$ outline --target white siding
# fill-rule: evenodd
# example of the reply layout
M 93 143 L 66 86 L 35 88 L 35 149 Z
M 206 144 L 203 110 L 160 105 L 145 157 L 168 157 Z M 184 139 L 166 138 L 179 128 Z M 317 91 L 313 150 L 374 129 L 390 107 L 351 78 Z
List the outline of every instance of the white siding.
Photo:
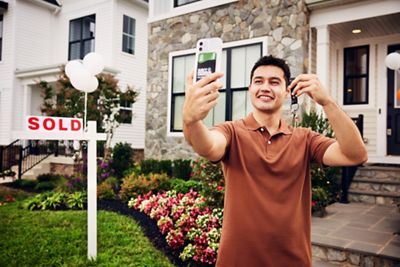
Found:
M 144 148 L 145 128 L 146 92 L 147 62 L 147 28 L 147 9 L 135 5 L 128 1 L 117 1 L 118 5 L 115 9 L 112 33 L 113 43 L 114 67 L 120 71 L 117 77 L 121 89 L 125 89 L 127 85 L 131 86 L 140 92 L 138 99 L 133 105 L 133 117 L 132 124 L 123 124 L 116 130 L 116 134 L 113 140 L 113 144 L 120 142 L 128 142 L 135 148 L 141 149 Z M 123 15 L 126 15 L 136 20 L 135 35 L 135 54 L 131 55 L 122 51 L 122 41 Z

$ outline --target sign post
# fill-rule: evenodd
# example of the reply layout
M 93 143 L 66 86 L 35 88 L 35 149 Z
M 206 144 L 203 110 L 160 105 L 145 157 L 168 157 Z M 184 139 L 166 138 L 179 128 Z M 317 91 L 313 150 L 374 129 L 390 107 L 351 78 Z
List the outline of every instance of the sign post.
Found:
M 83 126 L 82 119 L 35 116 L 27 116 L 26 121 L 27 131 L 21 131 L 13 132 L 13 138 L 25 140 L 88 140 L 87 163 L 87 181 L 88 203 L 87 213 L 88 215 L 88 259 L 96 259 L 97 255 L 97 165 L 96 161 L 97 153 L 97 141 L 106 140 L 106 134 L 102 133 L 97 133 L 96 121 L 89 121 L 87 127 L 83 132 Z

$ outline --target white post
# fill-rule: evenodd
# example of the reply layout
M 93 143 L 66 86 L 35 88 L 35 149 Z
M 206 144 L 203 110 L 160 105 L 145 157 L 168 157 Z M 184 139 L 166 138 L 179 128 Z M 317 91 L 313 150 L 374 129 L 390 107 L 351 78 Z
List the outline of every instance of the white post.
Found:
M 97 253 L 97 166 L 96 162 L 97 152 L 97 146 L 96 133 L 97 129 L 96 125 L 96 121 L 88 121 L 87 133 L 89 136 L 88 142 L 87 161 L 87 176 L 88 198 L 88 205 L 87 209 L 88 217 L 88 259 L 96 259 Z
M 328 89 L 330 85 L 329 80 L 329 72 L 330 62 L 329 57 L 330 53 L 329 34 L 329 30 L 328 25 L 316 26 L 317 32 L 317 44 L 316 51 L 317 49 L 316 68 L 316 73 L 323 86 Z M 322 108 L 317 104 L 317 112 L 322 112 Z

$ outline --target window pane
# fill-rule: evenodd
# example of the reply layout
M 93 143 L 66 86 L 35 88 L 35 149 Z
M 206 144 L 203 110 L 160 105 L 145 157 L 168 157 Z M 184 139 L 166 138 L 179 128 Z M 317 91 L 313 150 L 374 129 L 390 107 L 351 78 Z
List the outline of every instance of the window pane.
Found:
M 245 86 L 245 72 L 246 68 L 244 62 L 245 64 L 245 60 L 246 52 L 244 47 L 240 48 L 232 49 L 231 73 L 231 88 L 240 88 Z
M 395 71 L 395 75 L 394 88 L 394 107 L 396 108 L 400 108 L 400 73 L 399 71 Z M 398 51 L 397 51 L 398 53 L 400 52 Z
M 84 51 L 83 56 L 84 56 L 89 53 L 92 52 L 94 52 L 94 43 L 95 45 L 94 39 L 90 39 L 92 40 L 85 41 L 84 44 Z
M 70 44 L 70 58 L 68 59 L 72 60 L 74 59 L 78 59 L 82 58 L 79 56 L 81 55 L 80 50 L 80 43 L 74 43 Z
M 173 130 L 181 130 L 183 129 L 182 124 L 182 111 L 184 99 L 184 96 L 175 96 L 174 99 L 175 100 L 174 103 L 175 103 L 174 108 L 174 117 Z
M 202 1 L 200 0 L 174 0 L 176 1 L 175 3 L 175 7 L 191 3 L 199 1 Z
M 225 75 L 220 79 L 223 85 L 222 89 L 223 88 L 226 88 L 226 83 L 227 67 L 227 52 L 228 51 L 224 50 L 222 52 L 221 70 Z
M 70 26 L 70 34 L 69 39 L 70 43 L 72 41 L 80 40 L 81 38 L 81 20 L 73 20 L 75 21 L 71 21 Z
M 185 88 L 185 84 L 186 76 L 193 70 L 194 55 L 190 55 L 188 56 L 178 56 L 173 58 L 173 78 L 172 89 L 173 93 L 182 92 L 184 92 Z
M 248 92 L 249 91 L 246 91 L 247 95 L 246 93 L 246 117 L 251 111 L 252 113 L 253 108 L 252 101 L 251 103 L 251 98 Z
M 247 91 L 237 91 L 232 93 L 232 120 L 236 120 L 245 117 L 246 113 L 246 104 L 247 100 L 246 99 L 247 95 Z
M 83 39 L 94 38 L 95 36 L 95 24 L 93 20 L 88 18 L 87 18 L 83 20 Z
M 348 104 L 367 103 L 367 78 L 365 77 L 363 78 L 348 78 L 347 81 L 347 88 L 345 88 L 345 103 Z
M 132 110 L 126 109 L 120 109 L 119 112 L 119 120 L 117 120 L 121 123 L 125 123 L 129 124 L 132 123 Z
M 134 38 L 132 37 L 130 37 L 124 34 L 123 37 L 123 51 L 132 54 L 134 54 Z
M 226 99 L 226 94 L 225 92 L 221 92 L 218 99 L 218 103 L 214 108 L 214 125 L 216 125 L 225 121 Z
M 124 14 L 123 21 L 123 33 L 125 33 L 131 35 L 135 35 L 135 20 L 132 18 L 125 15 Z
M 356 75 L 365 74 L 367 73 L 368 65 L 367 56 L 368 58 L 368 47 L 360 47 L 356 48 L 351 48 L 345 49 L 345 57 L 346 75 Z
M 3 17 L 4 16 L 0 15 L 0 38 L 4 37 L 3 36 Z
M 261 45 L 252 45 L 250 46 L 236 48 L 232 49 L 231 74 L 231 86 L 234 90 L 234 88 L 240 88 L 247 87 L 250 83 L 250 72 L 255 62 L 260 58 L 261 54 Z

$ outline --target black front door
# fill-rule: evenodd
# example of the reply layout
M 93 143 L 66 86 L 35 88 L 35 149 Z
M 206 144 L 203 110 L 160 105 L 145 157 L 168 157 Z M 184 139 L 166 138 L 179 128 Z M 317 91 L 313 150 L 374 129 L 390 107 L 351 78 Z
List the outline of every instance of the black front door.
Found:
M 398 70 L 396 71 L 388 69 L 387 76 L 388 74 L 388 83 L 387 116 L 387 155 L 400 155 L 400 71 Z M 400 53 L 400 44 L 395 45 L 388 46 L 388 53 L 396 52 Z

